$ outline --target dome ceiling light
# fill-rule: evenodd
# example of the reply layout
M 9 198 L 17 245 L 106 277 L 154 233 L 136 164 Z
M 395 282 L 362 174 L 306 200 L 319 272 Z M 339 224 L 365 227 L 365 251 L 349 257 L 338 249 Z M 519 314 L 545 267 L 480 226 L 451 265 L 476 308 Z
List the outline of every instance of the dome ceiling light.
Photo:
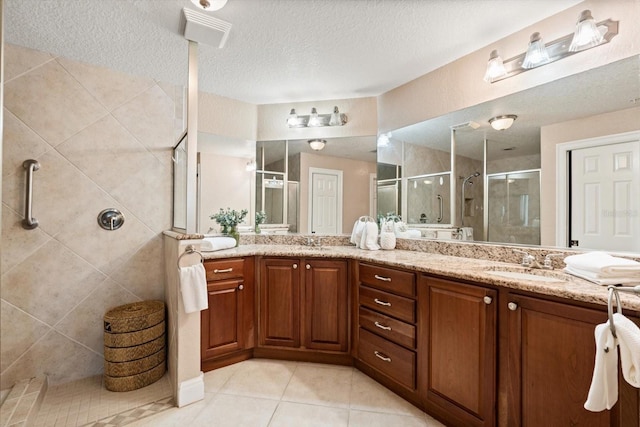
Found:
M 505 130 L 510 128 L 515 120 L 517 119 L 517 115 L 499 115 L 488 120 L 493 129 L 501 131 L 501 130 Z

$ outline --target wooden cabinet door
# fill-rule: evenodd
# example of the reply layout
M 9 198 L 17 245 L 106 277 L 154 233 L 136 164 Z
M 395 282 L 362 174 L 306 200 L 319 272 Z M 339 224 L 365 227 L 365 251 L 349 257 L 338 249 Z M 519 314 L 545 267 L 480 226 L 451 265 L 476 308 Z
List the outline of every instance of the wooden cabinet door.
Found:
M 229 281 L 208 282 L 208 309 L 201 312 L 201 358 L 204 360 L 227 353 L 243 349 L 245 340 L 244 333 L 244 305 L 245 295 L 243 280 L 227 280 Z
M 508 426 L 577 426 L 606 427 L 618 425 L 616 421 L 619 403 L 610 411 L 596 413 L 588 411 L 583 407 L 589 391 L 594 366 L 595 354 L 594 328 L 597 324 L 605 322 L 608 316 L 604 312 L 528 297 L 510 294 L 508 298 L 509 369 L 508 380 Z
M 418 330 L 424 337 L 419 348 L 419 379 L 427 408 L 439 413 L 451 420 L 452 425 L 477 426 L 495 426 L 497 337 L 497 292 L 491 289 L 423 276 L 419 292 L 420 308 Z
M 266 346 L 280 346 L 296 348 L 300 346 L 300 273 L 299 269 L 300 259 L 272 259 L 268 258 L 261 261 L 260 292 L 260 320 L 259 329 L 260 344 Z
M 349 303 L 347 262 L 338 260 L 324 260 L 310 259 L 305 261 L 304 310 L 304 347 L 311 349 L 346 352 L 348 348 L 348 327 Z

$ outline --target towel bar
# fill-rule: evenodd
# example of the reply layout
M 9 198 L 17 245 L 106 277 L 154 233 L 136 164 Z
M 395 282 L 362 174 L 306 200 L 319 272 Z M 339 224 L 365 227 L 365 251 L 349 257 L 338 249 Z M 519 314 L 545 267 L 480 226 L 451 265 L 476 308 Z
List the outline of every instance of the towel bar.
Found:
M 612 334 L 614 338 L 617 338 L 616 331 L 613 319 L 613 300 L 615 296 L 615 299 L 618 313 L 622 313 L 622 308 L 620 299 L 619 292 L 624 292 L 633 293 L 640 297 L 640 285 L 633 287 L 619 287 L 611 285 L 607 287 L 609 292 L 608 301 L 608 312 L 609 326 Z
M 194 245 L 187 245 L 185 249 L 185 252 L 180 255 L 177 260 L 177 266 L 179 270 L 180 268 L 180 261 L 183 256 L 195 253 L 199 255 L 201 259 L 200 262 L 204 262 L 204 257 L 201 252 L 200 252 L 196 250 Z

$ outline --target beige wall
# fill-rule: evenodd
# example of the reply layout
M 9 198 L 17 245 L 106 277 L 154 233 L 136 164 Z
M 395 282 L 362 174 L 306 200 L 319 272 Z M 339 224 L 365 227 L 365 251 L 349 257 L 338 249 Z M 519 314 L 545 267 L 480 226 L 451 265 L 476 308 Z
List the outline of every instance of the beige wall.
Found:
M 383 94 L 378 98 L 378 111 L 379 131 L 384 132 L 406 126 L 517 92 L 635 55 L 640 54 L 640 8 L 640 1 L 628 0 L 588 0 L 522 30 L 390 91 Z M 551 41 L 573 32 L 575 23 L 580 13 L 583 9 L 590 9 L 597 21 L 609 18 L 620 21 L 620 33 L 608 44 L 563 59 L 559 61 L 492 84 L 486 83 L 483 79 L 490 52 L 495 48 L 505 60 L 525 52 L 531 34 L 536 31 L 541 33 L 546 41 Z
M 1 350 L 0 360 L 1 388 L 9 387 L 17 380 L 45 374 L 53 384 L 100 374 L 103 370 L 103 315 L 109 308 L 139 300 L 164 299 L 164 265 L 162 231 L 171 228 L 172 194 L 172 172 L 171 149 L 182 129 L 183 89 L 144 78 L 139 78 L 12 45 L 6 45 L 2 219 Z M 33 216 L 41 223 L 37 229 L 26 231 L 19 225 L 23 217 L 25 178 L 22 162 L 30 157 L 38 160 L 42 168 L 34 174 Z M 122 228 L 116 231 L 102 230 L 97 223 L 98 212 L 111 207 L 122 210 L 126 219 Z
M 257 137 L 257 121 L 258 107 L 255 105 L 205 92 L 198 92 L 198 131 L 211 134 L 239 139 L 256 141 Z
M 376 163 L 334 157 L 300 153 L 300 185 L 299 190 L 300 210 L 300 225 L 299 232 L 308 234 L 309 172 L 310 167 L 339 170 L 343 170 L 343 215 L 342 232 L 350 235 L 353 225 L 358 217 L 369 214 L 369 176 L 376 173 Z
M 378 121 L 376 98 L 368 97 L 369 98 L 346 99 L 311 102 L 258 105 L 258 124 L 257 139 L 262 141 L 273 140 L 280 140 L 303 139 L 377 135 Z M 286 121 L 292 108 L 296 109 L 297 115 L 309 115 L 313 106 L 319 114 L 325 114 L 332 113 L 334 106 L 338 106 L 341 113 L 345 113 L 349 121 L 343 126 L 312 128 L 288 128 Z
M 541 128 L 541 165 L 542 169 L 541 182 L 541 198 L 544 202 L 541 207 L 541 245 L 555 246 L 556 223 L 555 219 L 556 211 L 556 144 L 618 134 L 640 130 L 640 107 L 628 109 L 579 119 L 547 126 Z

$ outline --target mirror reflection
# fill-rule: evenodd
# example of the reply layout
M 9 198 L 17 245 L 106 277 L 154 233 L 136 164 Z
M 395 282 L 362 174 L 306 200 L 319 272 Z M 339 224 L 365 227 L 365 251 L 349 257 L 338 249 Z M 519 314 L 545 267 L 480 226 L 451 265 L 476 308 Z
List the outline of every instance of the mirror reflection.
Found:
M 600 234 L 605 228 L 623 230 L 628 239 L 640 241 L 640 215 L 633 197 L 616 199 L 604 206 L 595 200 L 581 198 L 580 206 L 575 205 L 576 186 L 568 187 L 568 177 L 560 176 L 556 185 L 556 163 L 567 168 L 566 175 L 570 177 L 580 150 L 579 143 L 606 146 L 605 152 L 613 154 L 612 144 L 630 144 L 629 153 L 639 150 L 637 102 L 640 95 L 640 57 L 630 58 L 521 92 L 380 135 L 378 151 L 378 213 L 396 212 L 410 227 L 420 229 L 422 237 L 450 238 L 531 245 L 564 246 L 598 249 L 598 245 L 584 236 L 596 233 L 599 239 L 611 240 L 611 235 Z M 512 126 L 505 130 L 494 130 L 489 124 L 490 118 L 507 114 L 517 115 Z M 640 169 L 628 174 L 626 193 L 637 197 L 640 191 Z M 597 183 L 605 189 L 616 185 L 613 179 Z M 452 189 L 450 201 L 445 186 L 448 171 Z M 626 243 L 610 250 L 634 250 Z M 612 140 L 613 136 L 634 130 L 630 135 Z M 442 191 L 435 191 L 440 178 L 444 178 Z M 592 142 L 590 135 L 601 137 L 602 141 Z M 566 149 L 559 148 L 572 142 L 577 145 Z M 577 219 L 567 215 L 582 212 Z M 579 241 L 588 242 L 589 246 L 579 245 Z M 570 237 L 579 232 L 580 239 Z M 544 181 L 545 173 L 552 178 Z

